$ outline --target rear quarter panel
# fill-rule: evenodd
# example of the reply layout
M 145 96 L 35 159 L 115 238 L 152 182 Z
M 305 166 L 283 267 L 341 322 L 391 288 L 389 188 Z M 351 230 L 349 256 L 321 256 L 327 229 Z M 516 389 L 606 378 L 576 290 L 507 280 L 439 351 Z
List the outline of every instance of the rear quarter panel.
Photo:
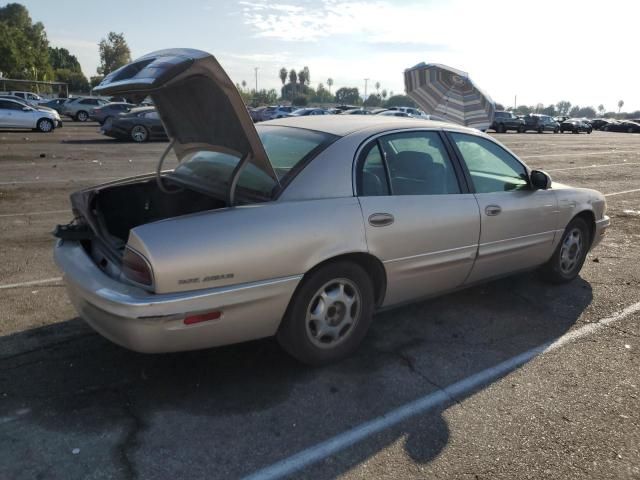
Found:
M 577 215 L 585 211 L 592 212 L 596 221 L 602 219 L 606 210 L 606 202 L 605 198 L 600 192 L 589 189 L 572 187 L 559 183 L 553 182 L 552 189 L 555 192 L 558 204 L 559 213 L 558 224 L 558 231 L 562 232 L 570 221 Z M 555 235 L 554 246 L 560 241 L 562 235 Z
M 144 255 L 149 261 L 153 269 L 156 293 L 176 292 L 231 285 L 303 274 L 322 261 L 341 254 L 367 251 L 361 211 L 357 199 L 352 197 L 299 201 L 282 201 L 210 211 L 139 226 L 130 232 L 129 245 Z

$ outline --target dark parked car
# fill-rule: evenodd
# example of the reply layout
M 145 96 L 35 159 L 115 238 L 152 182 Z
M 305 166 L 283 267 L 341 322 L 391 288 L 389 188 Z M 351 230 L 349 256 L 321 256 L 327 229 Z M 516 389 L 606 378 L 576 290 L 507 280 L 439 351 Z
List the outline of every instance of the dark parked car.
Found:
M 155 139 L 166 139 L 167 135 L 155 107 L 142 107 L 133 109 L 129 112 L 109 119 L 102 125 L 102 132 L 106 135 L 115 138 L 125 140 L 130 140 L 140 143 Z
M 615 123 L 615 121 L 608 119 L 598 118 L 600 119 L 594 119 L 590 121 L 591 124 L 594 130 L 601 130 L 608 125 L 612 123 Z
M 547 115 L 535 114 L 529 114 L 524 117 L 525 125 L 524 130 L 527 131 L 531 130 L 539 133 L 543 133 L 545 131 L 551 131 L 554 133 L 558 133 L 560 130 L 560 124 L 551 117 Z
M 346 110 L 341 113 L 344 115 L 371 115 L 372 113 L 371 111 L 361 108 L 356 108 L 354 109 Z
M 558 116 L 554 117 L 554 120 L 561 124 L 561 123 L 570 118 L 571 117 L 567 116 L 561 115 L 563 116 Z
M 89 114 L 89 118 L 102 124 L 111 117 L 115 117 L 122 113 L 126 113 L 130 111 L 135 108 L 134 104 L 123 102 L 114 102 L 91 110 Z
M 58 98 L 51 100 L 41 104 L 41 106 L 45 106 L 51 108 L 55 110 L 60 114 L 61 112 L 62 105 L 68 101 L 68 98 Z
M 295 117 L 299 116 L 318 115 L 326 115 L 329 113 L 325 110 L 320 108 L 301 108 L 297 110 L 296 110 L 289 115 Z
M 585 132 L 589 134 L 592 132 L 593 128 L 591 124 L 587 122 L 582 119 L 574 118 L 569 118 L 561 123 L 560 130 L 563 134 L 566 130 L 567 131 L 577 134 L 581 132 Z
M 640 124 L 632 121 L 625 120 L 614 123 L 607 124 L 603 129 L 606 131 L 618 132 L 635 133 L 640 133 Z
M 496 111 L 494 116 L 494 120 L 492 124 L 489 128 L 494 130 L 499 133 L 503 133 L 510 130 L 514 130 L 520 133 L 524 132 L 525 126 L 525 121 L 521 118 L 519 118 L 511 112 L 507 111 Z

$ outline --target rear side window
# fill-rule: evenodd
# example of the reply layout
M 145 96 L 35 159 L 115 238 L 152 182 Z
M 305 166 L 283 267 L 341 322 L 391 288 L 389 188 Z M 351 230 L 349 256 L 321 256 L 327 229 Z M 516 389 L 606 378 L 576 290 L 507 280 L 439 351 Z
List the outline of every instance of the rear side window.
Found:
M 391 194 L 396 195 L 436 195 L 461 193 L 454 168 L 438 132 L 407 132 L 380 137 L 377 142 L 378 146 L 365 151 L 366 156 L 360 173 L 359 184 L 360 195 L 370 196 Z

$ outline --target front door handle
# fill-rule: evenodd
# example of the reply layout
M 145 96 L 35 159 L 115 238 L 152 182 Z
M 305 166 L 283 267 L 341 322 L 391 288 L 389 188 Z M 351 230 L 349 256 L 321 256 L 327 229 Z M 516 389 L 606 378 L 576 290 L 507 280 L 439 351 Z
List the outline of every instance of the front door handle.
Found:
M 390 225 L 394 222 L 394 215 L 387 213 L 372 213 L 368 218 L 369 223 L 371 226 L 378 227 Z
M 499 215 L 502 211 L 500 206 L 496 205 L 489 205 L 485 207 L 485 214 L 488 216 L 494 216 Z

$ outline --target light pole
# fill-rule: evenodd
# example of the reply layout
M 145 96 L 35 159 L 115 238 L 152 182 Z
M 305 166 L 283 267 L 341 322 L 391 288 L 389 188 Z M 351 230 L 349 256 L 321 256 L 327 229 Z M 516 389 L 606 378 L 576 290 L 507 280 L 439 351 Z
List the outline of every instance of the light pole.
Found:
M 254 67 L 255 73 L 255 91 L 257 94 L 258 88 L 258 67 Z
M 367 95 L 367 86 L 369 78 L 365 78 L 364 81 L 365 81 L 364 92 L 364 101 L 366 101 Z

